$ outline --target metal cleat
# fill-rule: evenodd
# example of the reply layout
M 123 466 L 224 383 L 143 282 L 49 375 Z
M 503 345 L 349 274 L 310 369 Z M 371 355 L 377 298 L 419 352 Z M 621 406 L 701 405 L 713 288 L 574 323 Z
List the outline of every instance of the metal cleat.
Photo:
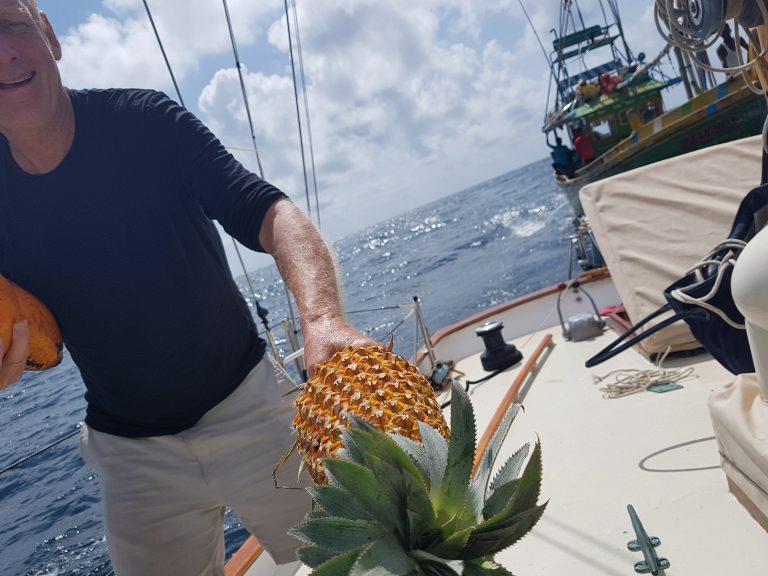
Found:
M 661 543 L 660 539 L 656 537 L 649 537 L 646 532 L 633 506 L 628 504 L 627 508 L 637 539 L 630 541 L 627 545 L 628 549 L 634 552 L 641 551 L 645 559 L 634 564 L 635 573 L 644 574 L 650 573 L 654 576 L 658 576 L 661 570 L 669 569 L 670 563 L 666 558 L 658 557 L 655 550 Z

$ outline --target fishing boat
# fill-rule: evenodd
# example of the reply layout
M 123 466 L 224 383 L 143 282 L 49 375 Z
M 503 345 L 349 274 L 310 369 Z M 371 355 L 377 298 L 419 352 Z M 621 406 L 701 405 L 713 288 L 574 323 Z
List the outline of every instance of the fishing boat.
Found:
M 761 133 L 766 113 L 765 100 L 753 91 L 751 78 L 745 75 L 719 75 L 697 68 L 710 65 L 706 49 L 691 55 L 677 47 L 668 46 L 649 62 L 643 53 L 634 54 L 625 37 L 617 0 L 598 0 L 605 24 L 586 26 L 578 1 L 564 0 L 560 7 L 559 29 L 553 31 L 552 51 L 545 54 L 551 70 L 550 95 L 555 94 L 552 103 L 548 97 L 546 117 L 542 129 L 552 149 L 560 130 L 572 144 L 572 161 L 554 163 L 554 176 L 558 183 L 568 188 L 568 196 L 577 211 L 581 210 L 578 200 L 578 188 L 589 182 L 699 149 Z M 682 83 L 688 100 L 677 108 L 668 109 L 662 96 L 665 90 Z M 666 78 L 660 64 L 673 53 L 679 76 Z M 604 60 L 590 68 L 587 63 L 599 56 Z
M 735 377 L 704 352 L 683 324 L 666 330 L 654 341 L 629 350 L 596 369 L 584 368 L 587 360 L 663 299 L 662 290 L 728 232 L 731 215 L 740 200 L 760 179 L 761 137 L 751 137 L 667 160 L 589 185 L 580 193 L 610 265 L 491 308 L 430 333 L 417 306 L 413 316 L 426 344 L 413 360 L 429 376 L 450 365 L 452 376 L 467 386 L 477 418 L 479 443 L 489 440 L 511 402 L 524 406 L 502 448 L 501 457 L 509 456 L 523 443 L 541 439 L 544 458 L 542 498 L 549 501 L 547 510 L 530 535 L 495 558 L 514 574 L 627 574 L 635 572 L 674 575 L 735 573 L 744 576 L 763 574 L 768 564 L 765 545 L 768 522 L 753 500 L 754 492 L 768 491 L 765 478 L 723 473 L 729 457 L 714 436 L 708 397 L 732 383 Z M 307 575 L 312 570 L 298 564 L 277 568 L 252 537 L 228 563 L 227 576 Z M 625 226 L 623 235 L 608 223 L 624 212 L 628 222 L 637 206 L 621 199 L 649 187 L 653 189 L 641 200 L 655 216 L 635 223 L 646 231 L 675 222 L 662 236 L 668 245 L 685 246 L 668 254 L 648 251 L 640 239 L 649 236 Z M 487 334 L 490 326 L 525 355 L 522 361 L 499 373 L 485 371 L 483 357 L 493 352 L 478 334 Z M 710 203 L 714 196 L 720 206 L 705 214 L 689 213 L 691 202 Z M 580 338 L 577 327 L 585 323 L 594 331 Z M 685 197 L 684 201 L 669 203 L 669 197 Z

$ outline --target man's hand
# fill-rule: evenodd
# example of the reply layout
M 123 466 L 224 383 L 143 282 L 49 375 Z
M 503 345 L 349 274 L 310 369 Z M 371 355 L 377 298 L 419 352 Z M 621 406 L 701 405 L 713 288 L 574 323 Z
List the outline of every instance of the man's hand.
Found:
M 382 346 L 382 344 L 369 338 L 350 325 L 344 318 L 338 317 L 331 318 L 324 317 L 308 321 L 303 323 L 304 341 L 304 357 L 309 377 L 313 375 L 317 365 L 328 360 L 337 352 L 348 346 L 364 347 L 369 346 Z
M 19 381 L 25 368 L 27 359 L 29 355 L 29 335 L 28 322 L 26 320 L 14 323 L 12 337 L 10 347 L 6 349 L 7 344 L 0 338 L 0 392 Z

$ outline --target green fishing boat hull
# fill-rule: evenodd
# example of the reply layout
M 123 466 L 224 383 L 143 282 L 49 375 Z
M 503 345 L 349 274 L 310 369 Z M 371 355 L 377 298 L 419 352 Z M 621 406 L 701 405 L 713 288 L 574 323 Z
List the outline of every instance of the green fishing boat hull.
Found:
M 568 199 L 578 214 L 584 213 L 578 195 L 580 188 L 588 183 L 700 149 L 760 134 L 768 112 L 765 99 L 751 93 L 747 95 L 743 92 L 735 101 L 717 103 L 699 111 L 695 120 L 690 111 L 690 102 L 677 109 L 687 120 L 674 126 L 663 128 L 651 137 L 653 142 L 644 141 L 636 135 L 627 139 L 617 148 L 604 154 L 579 173 L 577 178 L 569 180 L 558 177 L 558 183 L 566 187 Z
M 672 132 L 668 138 L 652 147 L 643 151 L 610 169 L 600 176 L 603 178 L 663 160 L 704 148 L 759 134 L 761 133 L 767 112 L 765 98 L 756 96 L 729 109 L 716 112 L 704 121 L 677 132 Z

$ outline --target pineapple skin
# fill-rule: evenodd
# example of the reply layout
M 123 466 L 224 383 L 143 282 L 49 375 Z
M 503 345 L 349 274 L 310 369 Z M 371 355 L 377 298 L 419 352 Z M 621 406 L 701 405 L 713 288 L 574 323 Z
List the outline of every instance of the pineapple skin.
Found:
M 309 474 L 318 485 L 327 485 L 328 481 L 322 459 L 336 457 L 343 446 L 342 431 L 349 425 L 343 413 L 350 413 L 369 422 L 385 433 L 394 433 L 421 443 L 418 421 L 422 422 L 437 430 L 444 438 L 449 439 L 449 429 L 429 381 L 408 361 L 382 347 L 353 348 L 347 347 L 316 368 L 315 374 L 303 387 L 302 395 L 294 402 L 297 412 L 292 424 L 297 432 L 297 447 L 302 455 Z

